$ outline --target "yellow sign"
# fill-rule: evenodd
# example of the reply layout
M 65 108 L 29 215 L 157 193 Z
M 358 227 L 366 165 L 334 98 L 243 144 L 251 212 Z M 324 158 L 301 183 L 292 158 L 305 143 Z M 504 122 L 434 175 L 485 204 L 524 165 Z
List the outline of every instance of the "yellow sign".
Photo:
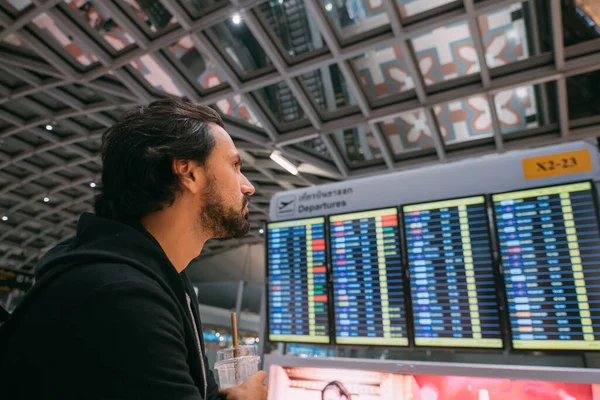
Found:
M 523 159 L 522 163 L 524 178 L 528 180 L 544 178 L 577 173 L 590 172 L 594 169 L 589 149 L 579 150 Z

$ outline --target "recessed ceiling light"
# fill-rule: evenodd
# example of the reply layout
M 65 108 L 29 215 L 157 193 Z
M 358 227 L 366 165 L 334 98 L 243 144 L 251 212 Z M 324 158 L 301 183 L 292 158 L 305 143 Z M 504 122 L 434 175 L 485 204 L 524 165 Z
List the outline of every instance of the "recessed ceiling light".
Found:
M 90 185 L 91 188 L 95 188 L 96 187 L 96 183 L 95 182 L 91 182 Z
M 327 3 L 325 7 L 327 11 L 332 11 L 333 7 L 332 3 Z
M 3 216 L 2 217 L 2 221 L 7 221 L 8 219 L 9 218 L 5 215 Z
M 264 234 L 264 229 L 260 228 L 262 229 L 259 229 L 259 233 L 262 234 Z
M 237 25 L 241 23 L 241 18 L 240 14 L 237 13 L 232 16 L 232 22 Z
M 47 124 L 45 128 L 47 129 L 45 130 L 51 131 L 53 130 L 53 126 L 51 124 Z
M 47 197 L 44 197 L 43 201 L 47 203 L 48 202 L 51 200 Z

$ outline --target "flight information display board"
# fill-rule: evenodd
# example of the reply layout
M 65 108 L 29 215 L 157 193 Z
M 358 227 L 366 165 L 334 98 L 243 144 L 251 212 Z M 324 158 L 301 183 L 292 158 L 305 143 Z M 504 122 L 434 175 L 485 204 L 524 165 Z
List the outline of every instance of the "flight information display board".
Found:
M 403 206 L 403 216 L 410 284 L 416 346 L 495 348 L 503 348 L 494 274 L 493 261 L 485 196 L 472 197 Z
M 513 347 L 517 349 L 556 350 L 600 350 L 600 238 L 592 182 L 579 183 L 535 189 L 493 195 L 497 230 L 509 308 Z
M 271 223 L 267 227 L 267 271 L 269 340 L 285 342 L 330 343 L 328 309 L 327 278 L 327 255 L 324 217 L 309 219 Z
M 403 270 L 400 251 L 398 221 L 398 212 L 396 208 L 385 209 L 330 216 L 329 220 L 334 298 L 336 344 L 408 346 L 405 311 Z

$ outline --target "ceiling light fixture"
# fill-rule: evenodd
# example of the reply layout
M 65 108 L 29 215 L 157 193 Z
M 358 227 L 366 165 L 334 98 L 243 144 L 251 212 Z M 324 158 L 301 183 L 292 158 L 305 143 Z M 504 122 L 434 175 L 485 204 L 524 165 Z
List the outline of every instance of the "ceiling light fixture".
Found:
M 47 203 L 48 202 L 51 200 L 47 197 L 44 197 L 43 201 Z
M 53 130 L 53 126 L 51 124 L 47 124 L 45 128 L 47 129 L 45 130 L 51 131 Z
M 283 157 L 279 151 L 273 151 L 270 156 L 271 159 L 283 168 L 293 175 L 298 175 L 298 171 L 295 165 L 285 158 Z
M 261 228 L 260 230 L 259 228 L 259 232 L 261 235 L 264 234 L 264 229 Z
M 8 219 L 9 218 L 5 215 L 3 216 L 2 217 L 2 221 L 7 221 Z
M 241 18 L 240 14 L 237 13 L 232 16 L 232 22 L 237 25 L 241 23 Z
M 91 182 L 90 185 L 91 188 L 95 188 L 96 187 L 96 183 L 95 182 Z
M 327 11 L 332 11 L 333 7 L 334 6 L 330 3 L 327 3 L 325 7 Z
M 526 98 L 528 96 L 528 92 L 526 88 L 520 87 L 522 88 L 517 88 L 516 91 L 517 96 L 522 99 Z

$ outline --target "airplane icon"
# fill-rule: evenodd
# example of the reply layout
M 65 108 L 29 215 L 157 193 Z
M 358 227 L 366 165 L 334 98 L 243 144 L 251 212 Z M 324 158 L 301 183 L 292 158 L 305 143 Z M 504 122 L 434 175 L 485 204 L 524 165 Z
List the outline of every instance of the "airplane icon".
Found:
M 279 210 L 281 210 L 285 208 L 292 203 L 293 203 L 294 200 L 290 200 L 292 201 L 284 202 L 285 201 L 280 202 L 279 206 Z
M 294 211 L 294 204 L 296 199 L 295 196 L 285 196 L 285 197 L 278 199 L 277 208 L 277 214 L 280 215 L 287 215 L 285 216 L 293 215 Z

